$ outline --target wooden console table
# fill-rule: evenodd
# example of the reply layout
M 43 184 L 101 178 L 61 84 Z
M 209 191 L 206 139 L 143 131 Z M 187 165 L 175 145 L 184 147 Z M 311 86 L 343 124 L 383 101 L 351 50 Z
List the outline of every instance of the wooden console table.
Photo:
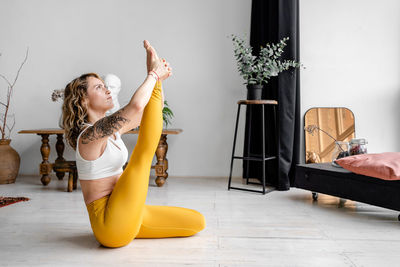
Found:
M 63 157 L 64 150 L 65 146 L 63 141 L 64 137 L 64 130 L 60 128 L 47 128 L 43 129 L 22 130 L 17 133 L 22 134 L 36 134 L 41 136 L 42 140 L 42 144 L 40 150 L 42 157 L 42 161 L 39 166 L 41 177 L 41 181 L 43 185 L 48 185 L 51 180 L 49 175 L 53 169 L 54 170 L 59 180 L 63 179 L 65 172 L 60 172 L 60 166 L 64 166 L 67 161 Z M 167 135 L 175 135 L 179 134 L 184 130 L 180 129 L 163 129 L 158 146 L 155 154 L 158 162 L 150 168 L 155 169 L 157 177 L 155 181 L 160 188 L 165 182 L 168 176 L 167 169 L 168 171 L 168 161 L 166 157 L 168 149 L 167 139 Z M 48 161 L 50 153 L 49 135 L 57 135 L 56 149 L 58 157 L 53 164 Z M 127 134 L 138 134 L 140 130 L 132 130 L 127 132 Z

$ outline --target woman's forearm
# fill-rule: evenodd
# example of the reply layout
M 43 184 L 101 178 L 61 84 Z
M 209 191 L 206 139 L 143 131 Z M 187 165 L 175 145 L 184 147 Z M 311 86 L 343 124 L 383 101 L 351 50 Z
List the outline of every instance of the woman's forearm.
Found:
M 129 103 L 129 104 L 134 106 L 135 107 L 140 110 L 143 110 L 147 104 L 152 94 L 153 89 L 156 83 L 156 81 L 153 77 L 149 76 L 147 76 L 145 80 L 140 87 L 136 90 Z

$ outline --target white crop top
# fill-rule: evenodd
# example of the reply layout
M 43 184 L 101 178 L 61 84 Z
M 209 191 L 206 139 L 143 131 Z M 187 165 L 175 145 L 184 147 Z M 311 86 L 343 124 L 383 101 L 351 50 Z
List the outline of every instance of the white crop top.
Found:
M 78 173 L 78 178 L 81 180 L 94 180 L 111 176 L 124 172 L 122 168 L 126 162 L 128 158 L 128 152 L 119 132 L 115 132 L 116 140 L 114 140 L 112 136 L 108 137 L 106 146 L 104 151 L 100 157 L 95 160 L 86 160 L 82 158 L 79 152 L 78 145 L 79 147 L 79 138 L 82 134 L 88 127 L 86 127 L 79 135 L 77 139 L 76 156 L 76 162 Z

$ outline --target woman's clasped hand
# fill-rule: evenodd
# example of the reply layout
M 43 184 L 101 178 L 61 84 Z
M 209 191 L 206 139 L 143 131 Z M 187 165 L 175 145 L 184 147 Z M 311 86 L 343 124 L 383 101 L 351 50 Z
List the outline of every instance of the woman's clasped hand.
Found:
M 162 81 L 166 79 L 172 75 L 172 68 L 170 67 L 170 63 L 168 62 L 163 58 L 159 58 L 157 53 L 147 40 L 144 41 L 144 46 L 148 52 L 147 55 L 147 71 L 150 72 L 154 72 L 157 76 L 160 81 Z

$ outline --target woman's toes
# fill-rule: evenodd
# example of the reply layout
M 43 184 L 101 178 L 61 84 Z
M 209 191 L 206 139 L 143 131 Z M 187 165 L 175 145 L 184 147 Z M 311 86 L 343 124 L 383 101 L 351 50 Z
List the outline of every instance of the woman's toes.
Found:
M 147 49 L 149 48 L 150 44 L 147 40 L 144 40 L 144 48 Z

